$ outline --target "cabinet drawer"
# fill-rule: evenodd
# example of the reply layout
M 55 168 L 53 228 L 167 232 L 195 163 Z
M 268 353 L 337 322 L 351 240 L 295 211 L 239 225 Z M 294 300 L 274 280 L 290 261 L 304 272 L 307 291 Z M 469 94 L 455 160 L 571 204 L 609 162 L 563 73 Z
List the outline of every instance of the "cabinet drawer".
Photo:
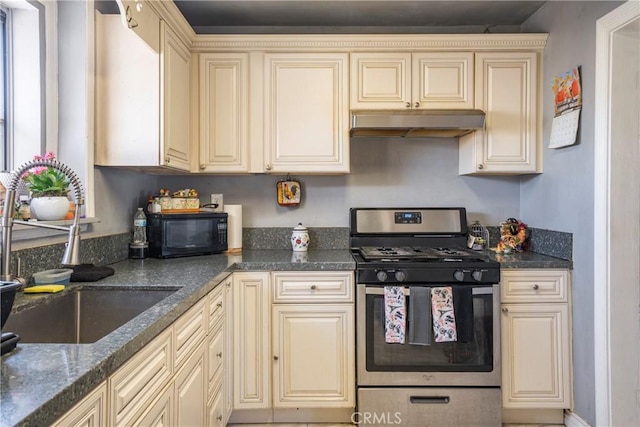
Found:
M 202 299 L 175 322 L 175 332 L 176 370 L 178 370 L 191 353 L 203 342 L 206 334 L 205 299 Z
M 552 302 L 568 302 L 569 284 L 570 274 L 568 270 L 502 270 L 501 291 L 501 303 Z
M 214 391 L 221 385 L 223 372 L 223 360 L 228 356 L 224 354 L 224 347 L 223 328 L 219 327 L 217 331 L 212 332 L 209 336 L 208 341 L 207 353 L 208 361 L 208 386 L 209 396 L 213 395 Z
M 341 272 L 304 273 L 296 272 L 274 272 L 273 275 L 274 296 L 273 301 L 277 303 L 318 302 L 349 302 L 353 300 L 353 272 Z
M 160 392 L 168 383 L 173 374 L 173 351 L 172 328 L 169 328 L 159 336 L 150 344 L 145 347 L 117 371 L 109 380 L 109 385 L 111 420 L 112 425 L 128 425 L 145 411 Z
M 224 313 L 223 297 L 224 295 L 224 283 L 222 283 L 209 293 L 208 302 L 209 300 L 209 330 L 212 331 L 219 322 L 223 319 Z

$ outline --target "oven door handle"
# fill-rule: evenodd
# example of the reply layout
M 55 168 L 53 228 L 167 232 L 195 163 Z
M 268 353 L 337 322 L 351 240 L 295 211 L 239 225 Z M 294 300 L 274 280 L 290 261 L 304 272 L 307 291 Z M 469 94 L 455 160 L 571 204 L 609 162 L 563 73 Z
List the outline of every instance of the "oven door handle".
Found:
M 472 295 L 489 295 L 493 294 L 492 284 L 487 286 L 477 287 L 472 288 Z M 365 295 L 384 295 L 384 291 L 383 287 L 365 287 Z M 404 287 L 403 292 L 405 296 L 410 296 L 410 287 Z
M 410 396 L 410 403 L 415 404 L 447 404 L 451 401 L 449 396 Z

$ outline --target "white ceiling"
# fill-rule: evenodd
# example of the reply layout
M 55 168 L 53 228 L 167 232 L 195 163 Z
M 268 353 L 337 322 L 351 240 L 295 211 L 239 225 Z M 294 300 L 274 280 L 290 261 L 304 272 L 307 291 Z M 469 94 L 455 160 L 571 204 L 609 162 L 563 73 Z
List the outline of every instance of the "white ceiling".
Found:
M 197 34 L 258 33 L 327 33 L 334 32 L 357 33 L 441 33 L 518 32 L 520 25 L 547 1 L 518 1 L 454 0 L 442 1 L 420 0 L 407 1 L 401 0 L 390 1 L 382 0 L 227 0 L 173 0 Z

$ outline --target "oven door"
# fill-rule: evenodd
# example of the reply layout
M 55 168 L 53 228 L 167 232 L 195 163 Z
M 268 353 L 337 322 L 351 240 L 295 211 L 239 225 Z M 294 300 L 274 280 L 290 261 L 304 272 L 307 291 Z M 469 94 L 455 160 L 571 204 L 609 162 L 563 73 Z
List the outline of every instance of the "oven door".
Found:
M 433 343 L 429 345 L 389 344 L 385 342 L 384 301 L 384 286 L 357 284 L 357 356 L 358 386 L 500 386 L 501 378 L 500 370 L 499 285 L 472 285 L 473 305 L 473 338 L 467 342 L 459 342 Z M 404 287 L 408 319 L 412 317 L 408 311 L 411 287 Z M 431 310 L 430 306 L 424 309 Z

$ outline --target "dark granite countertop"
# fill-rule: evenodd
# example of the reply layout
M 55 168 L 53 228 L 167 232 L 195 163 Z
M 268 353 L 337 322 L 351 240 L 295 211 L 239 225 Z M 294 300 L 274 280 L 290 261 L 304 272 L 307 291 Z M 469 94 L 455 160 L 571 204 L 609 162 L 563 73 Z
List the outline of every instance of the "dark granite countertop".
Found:
M 155 259 L 127 260 L 111 265 L 116 270 L 114 275 L 93 283 L 71 283 L 64 292 L 69 292 L 78 287 L 95 287 L 180 288 L 176 292 L 94 344 L 18 344 L 18 348 L 2 357 L 0 381 L 0 426 L 26 425 L 48 425 L 61 416 L 91 390 L 102 383 L 107 377 L 199 300 L 206 295 L 233 271 L 261 271 L 282 270 L 305 271 L 355 270 L 355 263 L 349 250 L 312 250 L 307 253 L 295 253 L 289 250 L 245 250 L 238 254 L 225 254 L 164 260 Z M 492 251 L 485 251 L 491 258 L 500 262 L 503 268 L 573 268 L 570 261 L 529 252 L 500 255 Z M 19 293 L 14 304 L 14 309 L 19 310 L 51 295 L 30 295 Z
M 209 292 L 233 271 L 286 270 L 309 271 L 354 270 L 355 264 L 349 250 L 318 250 L 300 254 L 287 250 L 249 250 L 233 256 L 224 254 L 164 260 L 155 259 L 127 260 L 111 265 L 116 270 L 114 275 L 93 283 L 72 283 L 62 292 L 69 292 L 78 287 L 93 287 L 180 288 L 176 292 L 94 344 L 18 344 L 18 348 L 2 357 L 0 381 L 0 426 L 36 426 L 49 425 L 71 408 L 85 395 L 101 383 L 139 350 Z M 52 296 L 43 294 L 31 295 L 18 293 L 13 309 L 18 310 Z
M 537 268 L 558 269 L 572 269 L 573 265 L 572 261 L 545 255 L 533 252 L 513 252 L 509 254 L 499 254 L 492 250 L 486 250 L 485 253 L 493 260 L 500 262 L 501 268 L 506 269 L 528 268 L 531 269 Z

